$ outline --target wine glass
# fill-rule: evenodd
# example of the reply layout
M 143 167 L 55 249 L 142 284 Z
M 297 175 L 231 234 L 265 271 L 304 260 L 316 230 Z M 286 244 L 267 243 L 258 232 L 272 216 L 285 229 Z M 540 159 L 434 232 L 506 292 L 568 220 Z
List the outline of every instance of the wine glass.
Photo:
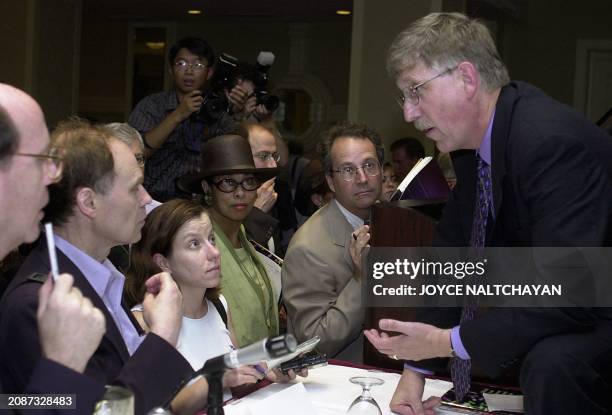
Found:
M 382 411 L 377 403 L 370 393 L 370 389 L 374 386 L 376 386 L 384 384 L 384 380 L 374 377 L 359 376 L 357 377 L 352 377 L 348 380 L 354 384 L 360 385 L 362 388 L 362 394 L 355 399 L 347 410 L 347 414 L 356 415 L 382 415 Z
M 123 387 L 106 385 L 105 392 L 101 401 L 97 402 L 94 412 L 94 415 L 134 415 L 134 394 L 129 390 Z

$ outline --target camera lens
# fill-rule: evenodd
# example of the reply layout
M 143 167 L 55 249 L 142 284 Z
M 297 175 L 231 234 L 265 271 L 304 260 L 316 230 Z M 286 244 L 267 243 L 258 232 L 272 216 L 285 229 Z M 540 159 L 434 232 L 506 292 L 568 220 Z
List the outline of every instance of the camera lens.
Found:
M 271 112 L 275 111 L 278 108 L 279 104 L 279 98 L 276 96 L 267 94 L 263 94 L 258 97 L 258 104 L 263 104 L 268 111 Z

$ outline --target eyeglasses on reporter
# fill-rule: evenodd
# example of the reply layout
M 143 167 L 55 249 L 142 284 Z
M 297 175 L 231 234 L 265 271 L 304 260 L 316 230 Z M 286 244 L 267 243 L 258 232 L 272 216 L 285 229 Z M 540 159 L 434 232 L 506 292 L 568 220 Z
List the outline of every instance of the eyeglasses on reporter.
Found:
M 186 71 L 188 67 L 195 71 L 198 72 L 202 71 L 208 68 L 208 64 L 197 62 L 190 63 L 184 60 L 179 60 L 175 62 L 174 61 L 174 65 L 177 70 L 182 71 Z
M 259 180 L 254 176 L 244 178 L 242 181 L 237 181 L 231 178 L 223 178 L 219 180 L 213 182 L 216 188 L 222 192 L 227 193 L 234 192 L 240 185 L 244 191 L 253 191 L 260 187 Z
M 43 153 L 39 154 L 15 152 L 12 156 L 30 157 L 39 160 L 45 164 L 45 168 L 48 178 L 52 180 L 52 181 L 56 181 L 60 179 L 62 174 L 63 168 L 63 157 L 61 156 L 61 152 L 59 148 L 52 147 L 47 150 Z
M 277 152 L 267 152 L 264 151 L 254 154 L 254 157 L 256 157 L 260 159 L 264 162 L 266 162 L 274 160 L 275 162 L 279 162 L 280 160 L 280 154 Z
M 381 174 L 381 167 L 378 161 L 373 160 L 366 162 L 359 167 L 352 165 L 346 165 L 341 167 L 337 169 L 331 169 L 332 173 L 338 173 L 343 180 L 348 182 L 353 181 L 356 174 L 359 169 L 363 171 L 366 176 L 373 177 L 377 176 Z

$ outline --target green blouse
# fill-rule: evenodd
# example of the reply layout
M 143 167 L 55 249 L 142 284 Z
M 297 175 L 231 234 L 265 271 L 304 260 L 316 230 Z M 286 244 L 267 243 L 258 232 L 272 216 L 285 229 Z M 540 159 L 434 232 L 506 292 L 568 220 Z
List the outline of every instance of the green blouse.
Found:
M 234 248 L 225 233 L 213 221 L 213 228 L 216 240 L 216 244 L 221 254 L 221 292 L 228 301 L 234 332 L 238 343 L 237 347 L 242 347 L 267 337 L 278 335 L 279 328 L 278 315 L 278 308 L 275 302 L 275 297 L 271 283 L 265 269 L 259 260 L 256 251 L 246 237 L 244 228 L 242 225 L 239 234 L 239 239 L 243 248 Z

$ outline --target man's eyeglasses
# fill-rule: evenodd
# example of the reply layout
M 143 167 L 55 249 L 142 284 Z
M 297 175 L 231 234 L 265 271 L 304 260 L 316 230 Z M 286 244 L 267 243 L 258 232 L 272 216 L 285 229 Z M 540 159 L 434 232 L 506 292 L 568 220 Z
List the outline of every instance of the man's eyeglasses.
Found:
M 179 61 L 174 62 L 174 66 L 178 69 L 176 70 L 185 71 L 188 67 L 197 72 L 198 72 L 202 71 L 208 67 L 208 64 L 206 64 L 199 62 L 190 63 L 186 61 L 182 60 L 177 60 Z
M 280 154 L 277 152 L 260 152 L 254 155 L 254 157 L 256 157 L 260 159 L 265 162 L 267 162 L 273 160 L 276 162 L 280 162 Z
M 413 86 L 408 87 L 407 93 L 402 92 L 396 99 L 399 106 L 403 108 L 406 102 L 414 106 L 418 105 L 420 103 L 420 99 L 419 88 L 432 81 L 455 70 L 458 67 L 452 67 L 438 74 L 433 77 L 418 84 Z
M 51 148 L 42 154 L 22 153 L 18 152 L 13 154 L 14 156 L 31 157 L 39 160 L 44 163 L 45 170 L 48 178 L 55 182 L 61 178 L 63 167 L 63 158 L 60 154 L 60 150 L 57 148 Z
M 229 178 L 224 178 L 213 183 L 221 192 L 228 193 L 234 192 L 239 185 L 246 191 L 253 191 L 259 188 L 260 184 L 256 177 L 248 177 L 239 182 L 233 179 Z
M 331 171 L 334 173 L 338 173 L 343 180 L 349 182 L 353 180 L 359 169 L 363 171 L 365 175 L 372 177 L 378 176 L 381 172 L 380 168 L 380 164 L 376 161 L 370 161 L 365 163 L 360 167 L 349 165 L 341 167 Z

